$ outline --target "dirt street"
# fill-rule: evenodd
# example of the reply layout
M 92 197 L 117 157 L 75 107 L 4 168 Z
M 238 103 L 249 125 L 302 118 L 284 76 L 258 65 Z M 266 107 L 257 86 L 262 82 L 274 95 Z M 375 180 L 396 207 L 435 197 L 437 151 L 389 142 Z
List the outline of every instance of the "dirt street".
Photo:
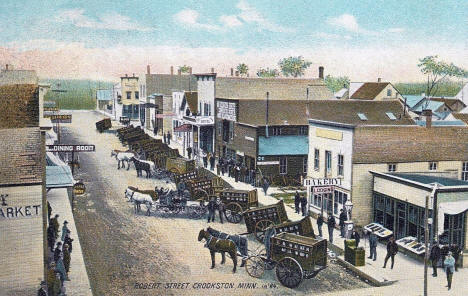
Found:
M 96 144 L 96 153 L 80 153 L 79 158 L 81 168 L 76 171 L 75 179 L 83 179 L 88 194 L 75 200 L 75 208 L 74 213 L 87 268 L 94 295 L 278 295 L 317 294 L 326 292 L 370 287 L 340 266 L 332 263 L 314 279 L 304 280 L 296 290 L 284 288 L 277 280 L 274 271 L 267 271 L 262 279 L 255 279 L 249 276 L 244 268 L 239 268 L 236 274 L 232 273 L 232 262 L 228 257 L 225 265 L 219 265 L 221 255 L 217 255 L 217 266 L 212 271 L 209 251 L 196 239 L 200 229 L 207 227 L 206 219 L 195 220 L 173 217 L 164 218 L 134 213 L 133 206 L 124 199 L 124 191 L 129 185 L 141 188 L 150 189 L 161 186 L 174 188 L 174 184 L 155 179 L 137 178 L 135 169 L 131 167 L 129 171 L 123 169 L 117 170 L 117 161 L 110 157 L 111 149 L 124 149 L 113 133 L 97 133 L 94 123 L 103 117 L 95 112 L 73 112 L 73 124 L 62 126 L 62 144 Z M 235 234 L 245 232 L 245 225 L 214 222 L 211 226 L 222 231 Z M 239 283 L 257 283 L 256 289 L 238 288 Z M 249 249 L 254 249 L 258 244 L 251 235 L 249 241 Z M 138 289 L 136 283 L 152 283 L 148 289 Z M 220 284 L 205 290 L 207 283 L 229 283 L 225 286 Z M 263 288 L 264 284 L 276 286 Z M 167 285 L 167 283 L 179 283 L 179 285 Z

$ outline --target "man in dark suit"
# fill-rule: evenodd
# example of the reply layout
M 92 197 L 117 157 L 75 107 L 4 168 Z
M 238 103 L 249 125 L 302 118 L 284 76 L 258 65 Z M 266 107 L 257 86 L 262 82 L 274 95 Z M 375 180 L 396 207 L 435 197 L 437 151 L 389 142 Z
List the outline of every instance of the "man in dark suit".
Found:
M 329 242 L 332 243 L 333 243 L 333 231 L 336 224 L 336 221 L 332 213 L 330 211 L 328 214 L 328 219 L 327 223 L 329 236 Z

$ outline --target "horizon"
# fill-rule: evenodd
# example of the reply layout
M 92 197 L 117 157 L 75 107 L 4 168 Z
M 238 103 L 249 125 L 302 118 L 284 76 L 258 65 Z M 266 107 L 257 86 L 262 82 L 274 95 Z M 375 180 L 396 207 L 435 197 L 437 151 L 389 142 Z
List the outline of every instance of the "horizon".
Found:
M 313 63 L 302 78 L 317 78 L 319 66 L 325 66 L 325 76 L 348 76 L 351 81 L 375 81 L 379 78 L 394 83 L 411 83 L 424 82 L 425 77 L 417 66 L 421 57 L 437 54 L 442 60 L 467 69 L 466 47 L 468 3 L 463 4 L 456 1 L 432 1 L 423 5 L 415 1 L 339 1 L 323 4 L 318 1 L 307 3 L 297 0 L 279 4 L 263 0 L 239 0 L 220 3 L 214 0 L 192 1 L 158 1 L 140 0 L 132 3 L 92 2 L 88 0 L 78 3 L 47 1 L 40 3 L 29 0 L 21 5 L 8 0 L 0 4 L 1 25 L 0 63 L 11 64 L 18 69 L 33 69 L 44 79 L 61 79 L 115 81 L 125 73 L 146 74 L 146 66 L 151 65 L 151 73 L 168 74 L 171 66 L 191 65 L 194 73 L 203 73 L 214 67 L 219 76 L 225 76 L 240 63 L 247 63 L 252 78 L 260 67 L 276 68 L 279 59 L 290 56 L 302 56 Z

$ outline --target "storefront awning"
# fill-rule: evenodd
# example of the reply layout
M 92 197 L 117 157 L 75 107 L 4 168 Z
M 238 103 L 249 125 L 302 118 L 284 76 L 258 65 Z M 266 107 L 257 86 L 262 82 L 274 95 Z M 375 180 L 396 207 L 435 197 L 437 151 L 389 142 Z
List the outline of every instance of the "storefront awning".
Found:
M 192 131 L 192 126 L 188 124 L 184 124 L 182 125 L 174 128 L 174 132 L 188 132 Z
M 72 173 L 70 167 L 67 165 L 63 165 L 59 166 L 46 166 L 46 189 L 59 188 L 71 187 L 74 185 L 74 181 Z
M 308 155 L 308 136 L 304 135 L 286 135 L 284 136 L 272 136 L 267 138 L 263 136 L 259 137 L 259 156 L 290 155 Z
M 444 229 L 444 219 L 445 214 L 450 215 L 455 215 L 459 214 L 468 210 L 468 200 L 462 200 L 464 201 L 448 202 L 440 203 L 438 206 L 438 233 L 439 235 L 443 233 Z

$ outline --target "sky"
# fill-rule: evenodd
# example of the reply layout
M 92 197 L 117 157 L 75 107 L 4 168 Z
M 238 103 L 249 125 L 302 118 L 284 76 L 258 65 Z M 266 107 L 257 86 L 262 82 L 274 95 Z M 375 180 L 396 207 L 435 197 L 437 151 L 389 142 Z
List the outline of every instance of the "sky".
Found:
M 0 64 L 12 64 L 15 68 L 34 69 L 44 78 L 84 78 L 114 80 L 126 73 L 145 73 L 147 64 L 151 66 L 152 73 L 169 73 L 171 66 L 191 65 L 195 73 L 209 71 L 212 67 L 221 76 L 228 75 L 231 68 L 240 63 L 247 63 L 251 77 L 261 67 L 275 68 L 281 58 L 300 55 L 313 63 L 306 73 L 306 77 L 318 77 L 318 66 L 325 66 L 325 75 L 350 77 L 351 81 L 373 81 L 381 78 L 386 81 L 401 82 L 423 81 L 424 78 L 417 67 L 418 59 L 428 55 L 437 55 L 443 60 L 468 69 L 468 1 L 363 0 L 359 1 L 253 0 L 184 0 L 159 1 L 154 0 L 120 1 L 4 0 L 0 2 Z

